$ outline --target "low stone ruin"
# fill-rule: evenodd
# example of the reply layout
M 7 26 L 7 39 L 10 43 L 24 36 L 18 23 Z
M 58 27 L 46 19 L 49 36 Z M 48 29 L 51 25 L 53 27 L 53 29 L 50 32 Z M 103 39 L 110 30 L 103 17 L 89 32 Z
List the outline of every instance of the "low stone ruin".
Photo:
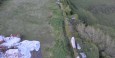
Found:
M 10 37 L 6 37 L 2 35 L 0 35 L 0 58 L 43 58 L 41 56 L 40 43 L 39 41 L 34 41 L 24 40 L 22 42 L 20 37 L 16 35 L 16 36 L 11 35 Z

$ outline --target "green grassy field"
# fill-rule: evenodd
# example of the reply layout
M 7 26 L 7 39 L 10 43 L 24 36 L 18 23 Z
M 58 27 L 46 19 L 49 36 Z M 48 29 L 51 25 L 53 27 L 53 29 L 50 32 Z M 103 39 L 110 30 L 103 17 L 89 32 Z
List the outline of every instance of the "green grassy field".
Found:
M 41 48 L 43 56 L 43 58 L 73 58 L 73 55 L 71 50 L 69 46 L 68 45 L 68 40 L 64 35 L 64 29 L 63 31 L 64 24 L 63 26 L 64 18 L 62 12 L 58 6 L 56 5 L 55 0 L 18 0 L 8 0 L 4 1 L 0 6 L 0 34 L 2 34 L 6 36 L 9 36 L 10 34 L 21 33 L 19 34 L 23 35 L 23 39 L 32 40 L 39 40 L 41 43 Z M 78 19 L 80 20 L 87 25 L 92 26 L 95 28 L 100 28 L 105 34 L 109 34 L 112 38 L 115 38 L 115 29 L 114 31 L 115 25 L 115 19 L 114 21 L 115 15 L 115 1 L 113 0 L 76 0 L 67 0 L 70 5 L 70 6 L 72 10 L 72 14 L 74 13 L 78 15 Z M 86 41 L 87 42 L 83 42 L 81 41 L 83 40 L 79 39 L 79 43 L 82 42 L 81 44 L 82 47 L 84 52 L 86 53 L 88 58 L 97 57 L 98 57 L 99 52 L 98 49 L 94 43 Z M 78 35 L 77 33 L 76 38 Z
M 61 12 L 58 6 L 56 5 L 55 0 L 19 0 L 21 1 L 17 0 L 6 0 L 2 5 L 1 3 L 0 12 L 0 34 L 2 34 L 6 36 L 10 36 L 8 35 L 13 34 L 20 33 L 23 37 L 23 39 L 30 40 L 37 40 L 41 42 L 41 47 L 43 58 L 71 58 L 71 54 L 70 52 L 72 51 L 69 51 L 67 45 L 66 46 L 67 42 L 66 43 L 65 38 L 63 32 L 63 17 Z
M 109 34 L 114 37 L 115 36 L 114 31 L 115 33 L 115 30 L 113 30 L 115 27 L 115 22 L 114 24 L 115 20 L 114 17 L 115 19 L 115 4 L 114 0 L 86 0 L 88 1 L 84 0 L 80 1 L 82 0 L 71 0 L 70 3 L 72 3 L 71 6 L 73 5 L 72 10 L 73 8 L 73 12 L 79 14 L 79 19 L 83 21 L 85 21 L 85 23 L 95 26 L 103 30 L 104 30 L 104 32 Z M 106 27 L 108 28 L 103 28 L 103 26 Z M 112 31 L 114 32 L 111 32 Z
M 50 23 L 49 25 L 49 21 L 48 16 L 51 11 L 50 10 L 47 5 L 47 4 L 52 3 L 48 0 L 20 0 L 22 1 L 16 0 L 7 0 L 1 5 L 0 10 L 0 34 L 2 34 L 6 36 L 10 36 L 8 35 L 13 34 L 20 33 L 23 37 L 23 39 L 32 40 L 36 40 L 40 41 L 41 45 L 42 55 L 43 53 L 43 58 L 48 58 L 48 57 L 50 58 L 49 54 L 51 54 L 51 51 L 47 51 L 46 49 L 52 47 L 53 45 L 53 43 L 55 39 L 54 32 L 52 31 L 53 29 L 52 30 Z M 53 3 L 55 3 L 54 0 Z

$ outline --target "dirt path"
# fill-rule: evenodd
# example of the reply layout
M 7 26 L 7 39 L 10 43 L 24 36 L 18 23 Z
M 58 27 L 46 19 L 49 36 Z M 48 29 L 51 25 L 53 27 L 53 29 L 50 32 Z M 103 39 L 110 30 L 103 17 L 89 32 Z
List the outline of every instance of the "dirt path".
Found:
M 48 18 L 47 20 L 50 10 L 48 9 L 48 5 L 46 4 L 51 3 L 50 0 L 9 0 L 5 2 L 1 5 L 0 10 L 0 34 L 8 35 L 12 33 L 21 33 L 24 37 L 26 39 L 35 40 L 39 40 L 41 42 L 41 46 L 42 52 L 44 57 L 42 58 L 46 58 L 50 57 L 48 55 L 51 53 L 45 50 L 47 49 L 47 48 L 52 46 L 52 42 L 54 41 L 54 37 L 51 27 L 48 23 Z

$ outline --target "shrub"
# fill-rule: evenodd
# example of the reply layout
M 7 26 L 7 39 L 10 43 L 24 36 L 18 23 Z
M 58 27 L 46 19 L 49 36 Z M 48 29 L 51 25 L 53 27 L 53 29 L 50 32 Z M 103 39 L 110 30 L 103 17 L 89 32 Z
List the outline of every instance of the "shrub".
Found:
M 114 55 L 115 53 L 115 48 L 114 50 L 115 44 L 115 40 L 110 37 L 109 35 L 105 34 L 99 29 L 95 29 L 94 27 L 90 26 L 85 27 L 85 25 L 83 24 L 79 24 L 77 27 L 78 32 L 81 38 L 84 38 L 84 40 L 90 40 L 95 43 L 98 47 L 100 51 L 100 52 L 104 52 L 104 53 L 108 55 L 106 56 L 111 56 L 113 58 L 115 57 Z M 104 56 L 103 54 L 102 56 Z

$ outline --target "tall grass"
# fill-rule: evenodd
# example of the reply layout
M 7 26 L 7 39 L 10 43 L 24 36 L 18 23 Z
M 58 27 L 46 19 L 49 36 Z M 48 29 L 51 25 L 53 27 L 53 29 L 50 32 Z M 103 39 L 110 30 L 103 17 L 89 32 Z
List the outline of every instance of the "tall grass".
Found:
M 63 23 L 64 21 L 63 16 L 60 9 L 59 9 L 57 5 L 54 4 L 49 7 L 52 11 L 52 15 L 53 13 L 52 17 L 51 17 L 49 22 L 54 30 L 53 29 L 54 33 L 54 34 L 56 38 L 53 48 L 50 48 L 53 50 L 51 50 L 53 54 L 52 58 L 72 58 L 71 51 L 70 51 L 68 46 L 68 42 L 66 38 L 66 36 L 65 38 L 63 31 L 64 33 L 63 27 Z

